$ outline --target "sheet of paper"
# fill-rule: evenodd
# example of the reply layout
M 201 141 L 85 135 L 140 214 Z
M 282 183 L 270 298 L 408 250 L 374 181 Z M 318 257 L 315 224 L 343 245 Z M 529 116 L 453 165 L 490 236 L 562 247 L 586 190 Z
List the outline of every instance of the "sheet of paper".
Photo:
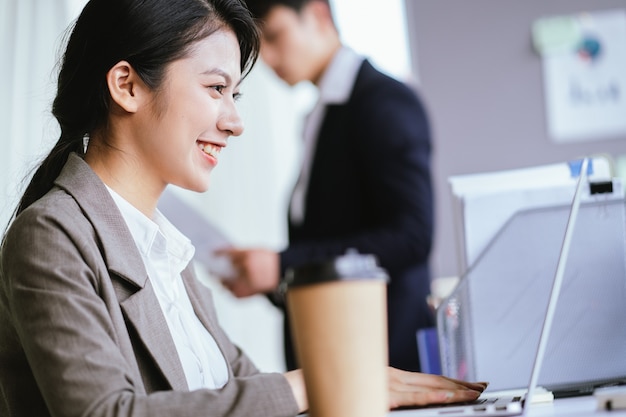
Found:
M 203 214 L 186 202 L 168 187 L 159 199 L 158 208 L 172 224 L 176 226 L 182 233 L 190 239 L 195 248 L 195 260 L 201 263 L 213 275 L 221 279 L 227 279 L 234 277 L 234 269 L 228 257 L 215 253 L 221 249 L 233 247 L 230 239 L 212 222 Z
M 500 171 L 453 176 L 448 179 L 453 197 L 453 208 L 458 236 L 460 262 L 459 269 L 461 274 L 470 267 L 497 233 L 511 217 L 520 210 L 564 204 L 570 201 L 580 167 L 580 159 L 566 162 Z M 588 176 L 591 181 L 610 181 L 612 177 L 611 164 L 606 157 L 594 157 L 589 165 Z

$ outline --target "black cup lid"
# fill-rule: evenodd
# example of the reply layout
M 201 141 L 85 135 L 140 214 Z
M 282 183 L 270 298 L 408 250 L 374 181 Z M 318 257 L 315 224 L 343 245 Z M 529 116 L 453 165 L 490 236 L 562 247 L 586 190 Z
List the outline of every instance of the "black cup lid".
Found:
M 377 259 L 374 255 L 368 254 L 360 254 L 355 249 L 350 249 L 344 254 L 323 262 L 315 262 L 303 265 L 295 268 L 291 268 L 286 271 L 286 275 L 284 283 L 286 289 L 318 283 L 337 281 L 362 280 L 381 280 L 388 281 L 389 279 L 385 270 L 378 265 Z

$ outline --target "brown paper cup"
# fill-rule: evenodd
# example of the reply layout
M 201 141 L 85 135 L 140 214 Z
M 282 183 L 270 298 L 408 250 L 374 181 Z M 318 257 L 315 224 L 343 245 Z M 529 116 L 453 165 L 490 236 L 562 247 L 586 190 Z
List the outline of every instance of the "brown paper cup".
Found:
M 303 371 L 309 402 L 309 416 L 314 417 L 383 417 L 388 413 L 387 340 L 386 275 L 382 275 L 380 269 L 376 269 L 374 274 L 362 268 L 338 270 L 332 262 L 330 269 L 326 266 L 317 270 L 319 282 L 315 282 L 315 276 L 308 270 L 299 283 L 297 270 L 287 292 L 287 304 L 298 361 Z

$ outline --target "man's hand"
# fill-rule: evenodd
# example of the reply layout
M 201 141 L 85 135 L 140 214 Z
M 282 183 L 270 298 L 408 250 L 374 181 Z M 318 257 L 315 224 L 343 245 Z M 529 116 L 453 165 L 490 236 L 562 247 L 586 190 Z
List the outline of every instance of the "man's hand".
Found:
M 222 280 L 222 284 L 228 289 L 237 297 L 245 297 L 262 293 L 268 293 L 274 291 L 279 284 L 280 278 L 280 258 L 278 253 L 267 249 L 226 249 L 219 252 L 220 255 L 225 255 L 230 258 L 235 271 L 235 277 Z

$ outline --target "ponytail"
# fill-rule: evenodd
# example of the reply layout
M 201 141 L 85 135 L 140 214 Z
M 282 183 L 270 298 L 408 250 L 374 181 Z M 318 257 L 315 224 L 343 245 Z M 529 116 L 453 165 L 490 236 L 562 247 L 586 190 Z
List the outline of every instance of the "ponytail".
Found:
M 71 152 L 83 153 L 83 146 L 82 137 L 77 139 L 65 137 L 62 135 L 51 151 L 36 170 L 21 199 L 13 216 L 17 216 L 29 206 L 48 192 L 53 186 L 55 180 L 60 173 Z

